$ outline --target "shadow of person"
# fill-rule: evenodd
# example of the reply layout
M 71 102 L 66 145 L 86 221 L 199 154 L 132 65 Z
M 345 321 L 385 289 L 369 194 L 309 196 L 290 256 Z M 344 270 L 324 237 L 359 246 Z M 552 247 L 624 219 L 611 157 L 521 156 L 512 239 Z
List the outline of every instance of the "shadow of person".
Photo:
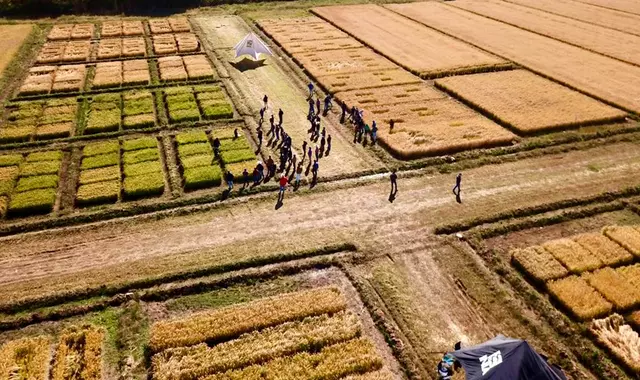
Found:
M 305 176 L 308 176 L 311 168 L 311 159 L 310 161 L 306 168 L 305 172 Z
M 221 196 L 221 200 L 225 200 L 229 198 L 230 192 L 230 191 L 231 190 L 227 189 L 223 191 Z
M 228 63 L 236 69 L 241 72 L 252 70 L 265 66 L 265 59 L 259 60 L 254 60 L 244 57 L 243 59 L 237 62 L 232 61 Z
M 275 206 L 275 210 L 276 210 L 280 209 L 283 205 L 283 201 L 281 197 L 279 195 L 277 202 Z
M 392 202 L 396 199 L 397 191 L 396 189 L 395 191 L 392 189 L 389 195 L 389 202 L 394 203 Z
M 460 204 L 462 203 L 460 194 L 459 191 L 456 195 L 456 202 Z

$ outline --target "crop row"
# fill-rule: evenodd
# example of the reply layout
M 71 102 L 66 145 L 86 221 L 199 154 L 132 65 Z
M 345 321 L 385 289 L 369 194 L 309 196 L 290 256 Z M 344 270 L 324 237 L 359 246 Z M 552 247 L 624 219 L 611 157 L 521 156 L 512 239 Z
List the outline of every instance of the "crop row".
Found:
M 47 37 L 48 40 L 77 40 L 90 39 L 94 37 L 96 30 L 96 25 L 88 23 L 82 24 L 57 24 L 52 27 Z M 115 20 L 103 22 L 100 28 L 100 38 L 111 37 L 138 36 L 147 34 L 144 27 L 143 21 L 133 21 Z M 187 17 L 172 17 L 170 18 L 149 19 L 148 22 L 150 31 L 154 34 L 165 33 L 176 33 L 191 32 L 191 28 Z
M 98 380 L 102 379 L 102 348 L 104 337 L 104 331 L 98 328 L 90 326 L 86 326 L 82 328 L 73 327 L 63 332 L 59 339 L 56 351 L 54 363 L 52 370 L 52 380 L 69 380 L 73 379 L 94 380 Z
M 242 335 L 237 339 L 216 345 L 210 349 L 205 343 L 189 347 L 171 348 L 155 355 L 152 360 L 153 368 L 153 378 L 160 380 L 195 380 L 214 373 L 223 372 L 261 363 L 281 357 L 295 354 L 304 351 L 317 351 L 324 347 L 353 339 L 359 336 L 361 332 L 361 324 L 356 316 L 348 312 L 340 312 L 333 316 L 323 315 L 315 317 L 308 317 L 301 321 L 289 322 L 262 330 Z
M 296 320 L 327 313 L 336 313 L 346 308 L 346 301 L 344 297 L 337 289 L 324 287 L 266 298 L 240 305 L 223 308 L 211 311 L 196 313 L 186 318 L 158 322 L 151 328 L 150 347 L 155 353 L 169 348 L 193 345 L 205 342 L 219 342 L 236 338 L 242 334 Z
M 95 90 L 159 84 L 158 79 L 151 76 L 150 66 L 155 68 L 156 62 L 159 68 L 159 82 L 190 81 L 206 81 L 216 79 L 216 74 L 209 59 L 203 54 L 183 56 L 169 56 L 156 59 L 140 59 L 100 62 L 93 64 L 85 64 L 38 66 L 29 69 L 27 76 L 18 91 L 18 96 L 32 96 L 63 93 L 74 93 L 84 91 L 86 78 L 93 78 L 88 84 L 87 90 Z M 95 66 L 94 75 L 87 75 Z
M 51 212 L 55 203 L 59 179 L 59 173 L 63 155 L 61 151 L 45 151 L 28 154 L 26 158 L 21 154 L 0 156 L 0 218 L 6 213 L 12 216 L 19 215 L 44 213 Z
M 76 202 L 79 206 L 83 206 L 116 202 L 122 193 L 127 200 L 161 195 L 165 189 L 163 166 L 159 151 L 157 138 L 153 137 L 144 137 L 136 139 L 122 140 L 122 148 L 119 141 L 111 141 L 87 144 L 83 150 L 78 187 L 76 195 Z
M 44 337 L 35 337 L 10 341 L 4 344 L 0 349 L 0 378 L 5 379 L 24 379 L 43 380 L 48 378 L 49 370 L 49 365 L 51 358 L 50 347 L 50 343 L 48 339 Z
M 288 357 L 282 357 L 263 364 L 250 366 L 242 369 L 230 371 L 205 377 L 206 380 L 256 380 L 268 378 L 283 380 L 306 379 L 337 379 L 351 374 L 364 373 L 380 369 L 383 364 L 372 343 L 367 338 L 361 338 L 323 348 L 320 352 L 315 354 L 304 352 Z

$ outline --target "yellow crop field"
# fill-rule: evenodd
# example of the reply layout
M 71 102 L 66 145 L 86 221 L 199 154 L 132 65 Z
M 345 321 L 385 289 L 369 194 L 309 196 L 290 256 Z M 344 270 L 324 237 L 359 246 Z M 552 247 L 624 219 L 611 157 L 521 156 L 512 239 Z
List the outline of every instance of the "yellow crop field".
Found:
M 50 351 L 50 341 L 44 337 L 36 337 L 34 338 L 27 338 L 6 342 L 0 349 L 0 379 L 5 380 L 19 379 L 40 380 L 45 380 L 49 378 L 49 364 L 51 356 Z
M 407 103 L 421 103 L 432 100 L 439 99 L 443 99 L 448 96 L 423 82 L 418 84 L 400 85 L 347 91 L 336 93 L 336 98 L 345 103 L 350 107 L 354 106 L 360 109 L 367 109 L 378 106 L 386 106 Z
M 346 38 L 341 38 L 320 40 L 296 41 L 282 42 L 282 46 L 287 53 L 292 55 L 303 52 L 310 52 L 330 50 L 335 50 L 357 48 L 364 47 L 361 43 L 350 37 Z
M 66 380 L 75 378 L 79 378 L 87 380 L 98 380 L 102 379 L 102 349 L 105 332 L 98 328 L 90 326 L 85 326 L 81 328 L 74 327 L 66 331 L 60 336 L 56 351 L 56 355 L 52 371 L 52 380 Z
M 24 42 L 33 28 L 33 24 L 16 24 L 14 25 L 0 25 L 0 51 L 3 51 L 0 55 L 0 75 L 3 73 L 6 67 Z
M 632 253 L 635 257 L 640 257 L 640 232 L 632 226 L 609 226 L 604 229 L 603 233 L 611 239 L 625 248 Z
M 640 371 L 640 338 L 637 332 L 632 329 L 630 325 L 624 324 L 624 318 L 617 313 L 605 319 L 596 320 L 591 323 L 590 330 L 596 337 L 599 342 L 608 348 L 611 352 L 628 366 L 636 371 Z
M 298 53 L 294 56 L 308 72 L 315 77 L 319 77 L 325 75 L 332 75 L 354 73 L 366 71 L 377 71 L 397 68 L 395 64 L 368 48 L 362 47 L 362 48 L 305 52 Z
M 593 255 L 602 261 L 606 266 L 619 265 L 633 261 L 633 256 L 626 250 L 619 245 L 600 233 L 587 233 L 572 237 L 572 239 L 586 249 Z
M 550 293 L 566 308 L 575 316 L 582 320 L 587 320 L 607 315 L 612 311 L 613 305 L 605 299 L 581 277 L 571 276 L 565 278 L 548 282 L 547 287 Z
M 603 262 L 587 250 L 577 243 L 569 239 L 559 239 L 544 243 L 542 246 L 546 249 L 570 271 L 570 272 L 578 274 L 587 271 L 597 269 L 603 266 Z
M 624 120 L 626 113 L 525 70 L 506 71 L 450 77 L 436 80 L 436 85 L 489 114 L 503 123 L 524 134 L 536 133 L 541 131 L 580 126 L 586 124 L 612 122 Z
M 525 272 L 538 281 L 545 282 L 549 280 L 565 277 L 569 273 L 566 268 L 547 251 L 543 248 L 538 246 L 534 246 L 523 249 L 515 250 L 512 254 L 512 258 L 513 262 L 521 267 Z
M 323 21 L 316 17 L 309 18 L 301 18 L 294 21 L 289 21 L 281 24 L 279 20 L 261 20 L 259 23 L 260 27 L 270 36 L 276 40 L 281 44 L 291 42 L 318 40 L 338 39 L 347 38 L 348 35 L 328 23 Z M 306 32 L 300 33 L 302 26 Z
M 286 294 L 275 297 L 258 300 L 244 305 L 234 306 L 192 315 L 187 318 L 167 321 L 160 321 L 154 325 L 151 332 L 150 347 L 156 352 L 172 347 L 177 347 L 196 344 L 210 340 L 228 339 L 255 330 L 310 316 L 337 312 L 346 309 L 346 300 L 336 288 L 319 288 L 311 290 Z
M 636 264 L 617 268 L 617 271 L 624 276 L 628 282 L 632 284 L 636 289 L 640 289 L 640 264 Z
M 627 310 L 640 304 L 640 290 L 627 281 L 626 278 L 615 270 L 607 267 L 591 273 L 584 274 L 583 276 L 587 283 L 600 292 L 608 301 L 612 303 L 617 311 Z
M 328 75 L 317 78 L 329 91 L 336 93 L 336 92 L 353 90 L 377 88 L 384 88 L 391 86 L 409 84 L 417 84 L 421 82 L 420 78 L 402 69 L 396 68 L 395 69 L 372 71 L 368 71 L 353 73 Z

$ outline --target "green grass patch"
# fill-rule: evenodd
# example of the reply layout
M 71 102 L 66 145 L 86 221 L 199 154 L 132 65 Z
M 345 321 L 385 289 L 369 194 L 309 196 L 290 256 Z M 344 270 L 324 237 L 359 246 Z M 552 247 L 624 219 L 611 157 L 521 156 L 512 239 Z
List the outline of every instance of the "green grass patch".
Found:
M 46 151 L 44 152 L 37 152 L 29 154 L 26 159 L 27 162 L 51 161 L 62 161 L 62 151 Z
M 202 142 L 208 143 L 208 138 L 205 131 L 190 131 L 184 132 L 176 135 L 176 140 L 179 145 L 183 145 Z
M 83 156 L 88 157 L 110 153 L 115 153 L 119 151 L 119 142 L 116 140 L 112 141 L 92 143 L 87 144 L 83 149 Z
M 234 139 L 226 139 L 221 141 L 220 151 L 223 152 L 235 150 L 253 150 L 247 139 L 243 136 L 238 137 L 240 138 Z
M 157 148 L 147 148 L 149 149 L 144 149 L 133 151 L 129 151 L 124 153 L 123 158 L 125 164 L 133 164 L 148 161 L 154 161 L 159 160 L 159 154 Z
M 227 151 L 221 152 L 221 156 L 222 160 L 225 164 L 231 164 L 244 161 L 255 160 L 256 156 L 252 149 L 246 149 L 242 150 L 237 150 Z
M 154 137 L 142 137 L 144 138 L 132 139 L 123 141 L 123 148 L 125 152 L 133 151 L 148 148 L 156 148 L 158 145 L 158 140 Z
M 34 176 L 38 176 L 48 174 L 57 174 L 61 163 L 58 161 L 42 161 L 40 162 L 24 163 L 21 168 L 20 175 L 21 177 Z
M 146 161 L 148 162 L 143 162 L 135 164 L 125 165 L 124 172 L 126 177 L 131 177 L 149 174 L 154 173 L 162 173 L 162 167 L 160 161 Z
M 97 156 L 84 157 L 81 164 L 81 168 L 82 170 L 99 168 L 111 166 L 115 166 L 119 165 L 119 153 L 107 153 L 109 154 L 95 155 Z
M 185 190 L 194 190 L 198 189 L 218 186 L 221 184 L 222 172 L 218 166 L 208 166 L 204 167 L 198 167 L 184 170 Z
M 118 165 L 110 166 L 87 170 L 81 170 L 79 181 L 80 185 L 92 184 L 93 183 L 108 181 L 118 181 L 120 178 L 120 169 Z
M 184 169 L 188 169 L 198 167 L 209 166 L 213 164 L 211 154 L 207 154 L 205 155 L 197 155 L 185 157 L 181 159 L 182 165 Z
M 113 203 L 117 201 L 120 190 L 120 181 L 118 180 L 100 182 L 83 185 L 80 186 L 76 194 L 76 203 L 81 206 L 109 203 Z
M 19 179 L 19 180 L 15 191 L 19 193 L 38 189 L 57 188 L 58 184 L 58 175 L 44 175 L 42 176 L 23 177 Z
M 0 158 L 0 167 L 14 166 L 18 165 L 22 162 L 23 158 L 24 157 L 20 154 L 14 154 L 10 155 L 1 155 Z
M 35 190 L 13 194 L 9 206 L 8 212 L 10 216 L 17 216 L 37 214 L 48 213 L 52 211 L 56 196 L 56 189 L 39 189 Z
M 158 173 L 152 173 L 131 177 L 126 177 L 124 183 L 124 191 L 126 198 L 131 199 L 160 195 L 164 192 L 164 177 L 162 172 Z
M 195 155 L 212 155 L 213 151 L 211 145 L 208 143 L 193 143 L 195 144 L 179 145 L 178 147 L 178 151 L 181 158 L 184 158 Z

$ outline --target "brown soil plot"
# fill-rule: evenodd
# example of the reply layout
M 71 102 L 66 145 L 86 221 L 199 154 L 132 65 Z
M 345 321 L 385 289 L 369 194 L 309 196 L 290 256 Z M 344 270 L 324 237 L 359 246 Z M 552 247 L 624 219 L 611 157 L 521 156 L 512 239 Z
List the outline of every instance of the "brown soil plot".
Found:
M 597 25 L 616 30 L 626 32 L 631 34 L 640 35 L 640 24 L 638 17 L 628 14 L 570 0 L 508 0 L 509 3 L 519 4 L 525 6 L 562 16 L 586 22 L 590 24 Z
M 621 62 L 572 46 L 443 4 L 434 2 L 390 5 L 391 9 L 434 28 L 481 47 L 558 81 L 629 110 L 640 112 L 640 68 Z
M 474 1 L 464 0 L 455 2 L 453 6 L 486 16 L 515 26 L 559 40 L 636 65 L 640 65 L 640 37 L 574 20 L 525 7 L 496 0 L 488 0 Z
M 418 84 L 402 85 L 367 89 L 346 91 L 335 94 L 336 98 L 345 103 L 350 107 L 355 106 L 360 109 L 365 109 L 378 106 L 399 104 L 406 103 L 423 103 L 421 102 L 437 99 L 442 99 L 448 96 L 423 82 Z
M 346 49 L 364 47 L 361 43 L 350 37 L 346 38 L 340 38 L 324 40 L 296 41 L 282 43 L 282 46 L 287 53 L 292 55 L 298 53 L 311 52 Z
M 0 25 L 0 48 L 2 52 L 0 55 L 0 74 L 1 74 L 27 37 L 34 26 L 30 24 L 18 24 L 14 25 Z
M 368 48 L 363 47 L 354 49 L 324 51 L 299 53 L 294 56 L 306 70 L 312 75 L 316 77 L 326 75 L 356 73 L 367 71 L 376 71 L 397 68 L 395 64 L 379 55 Z
M 612 122 L 624 120 L 626 113 L 546 79 L 524 70 L 509 71 L 460 76 L 438 79 L 435 83 L 449 92 L 500 120 L 503 123 L 525 134 L 546 130 L 581 126 L 586 124 Z
M 398 64 L 409 69 L 414 72 L 430 77 L 463 71 L 488 69 L 507 62 L 499 58 L 410 20 L 378 5 L 355 5 L 353 6 L 338 6 L 314 8 L 313 12 L 323 17 Z
M 331 92 L 334 93 L 344 91 L 373 88 L 405 84 L 416 84 L 421 83 L 421 79 L 403 69 L 393 69 L 389 70 L 371 71 L 346 74 L 328 75 L 316 79 Z
M 509 144 L 516 138 L 512 133 L 455 101 L 447 98 L 425 101 L 418 103 L 402 104 L 367 108 L 364 117 L 370 124 L 374 119 L 379 127 L 379 138 L 396 155 L 406 159 L 429 155 L 445 154 L 469 149 L 490 147 Z M 389 131 L 389 122 L 392 118 L 395 123 L 393 131 Z
M 315 22 L 318 18 L 311 18 L 308 23 L 304 21 L 307 19 L 300 19 L 300 24 L 278 24 L 277 22 L 263 21 L 259 21 L 259 26 L 269 35 L 280 43 L 316 40 L 321 40 L 341 38 L 345 38 L 349 37 L 348 35 L 328 23 L 323 21 Z

